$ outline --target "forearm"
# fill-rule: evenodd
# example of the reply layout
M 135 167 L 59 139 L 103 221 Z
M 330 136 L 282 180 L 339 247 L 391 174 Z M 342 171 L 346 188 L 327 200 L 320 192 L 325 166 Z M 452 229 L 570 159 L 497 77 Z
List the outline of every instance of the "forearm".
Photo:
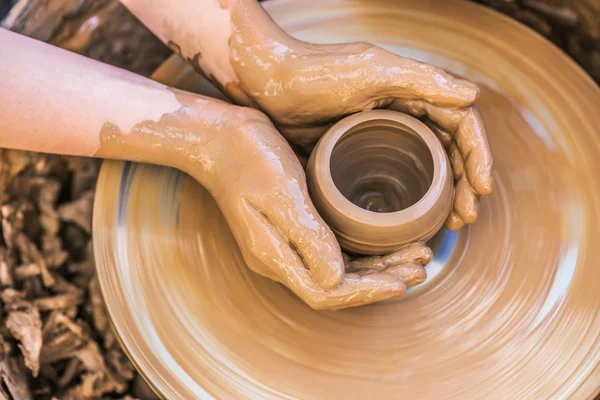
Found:
M 127 133 L 135 124 L 145 120 L 157 120 L 164 114 L 181 108 L 181 103 L 173 92 L 167 87 L 132 73 L 97 62 L 0 28 L 0 129 L 0 147 L 81 156 L 93 156 L 100 148 L 100 132 L 107 122 Z
M 233 81 L 235 77 L 229 59 L 228 41 L 231 35 L 231 13 L 227 6 L 220 6 L 225 1 L 213 0 L 121 0 L 122 3 L 162 41 L 198 67 L 208 76 L 212 76 L 222 82 Z
M 256 60 L 262 60 L 266 70 L 272 68 L 275 60 L 267 60 L 266 54 L 271 52 L 273 45 L 279 49 L 281 57 L 285 59 L 286 46 L 295 41 L 279 28 L 256 0 L 119 0 L 167 45 L 186 59 L 198 71 L 206 76 L 227 95 L 239 104 L 249 106 L 254 104 L 244 87 L 240 87 L 239 68 L 255 64 Z M 239 51 L 244 46 L 246 51 Z

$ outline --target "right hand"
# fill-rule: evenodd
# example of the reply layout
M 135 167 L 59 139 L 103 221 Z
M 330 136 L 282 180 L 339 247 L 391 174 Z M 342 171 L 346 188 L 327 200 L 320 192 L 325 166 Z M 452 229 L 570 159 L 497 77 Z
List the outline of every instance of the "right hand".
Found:
M 351 261 L 342 255 L 340 247 L 333 233 L 318 214 L 309 198 L 304 171 L 289 145 L 265 115 L 258 111 L 247 108 L 228 106 L 228 110 L 217 119 L 221 125 L 216 129 L 220 137 L 209 140 L 209 144 L 197 149 L 205 158 L 194 156 L 194 150 L 186 152 L 191 156 L 184 169 L 206 186 L 210 190 L 229 224 L 246 263 L 253 271 L 285 285 L 314 309 L 338 309 L 366 304 L 400 296 L 410 287 L 425 280 L 426 274 L 423 266 L 431 260 L 431 250 L 421 243 L 413 244 L 384 257 L 368 257 Z M 214 169 L 209 176 L 205 173 L 201 164 L 193 160 L 206 160 L 206 154 L 212 154 Z M 192 107 L 186 114 L 203 113 L 206 109 Z
M 130 133 L 123 134 L 112 132 L 104 137 L 102 148 L 106 156 L 125 153 L 132 159 L 175 167 L 185 171 L 211 192 L 228 223 L 245 261 L 252 270 L 264 276 L 284 284 L 314 309 L 337 309 L 371 303 L 403 295 L 408 287 L 423 281 L 426 275 L 423 266 L 431 260 L 431 251 L 423 244 L 417 243 L 384 257 L 369 257 L 351 261 L 343 256 L 335 236 L 318 214 L 309 197 L 304 171 L 298 159 L 287 142 L 275 128 L 267 116 L 257 110 L 235 106 L 213 99 L 177 91 L 177 98 L 185 105 L 176 111 L 164 114 L 157 122 L 145 121 L 135 126 Z

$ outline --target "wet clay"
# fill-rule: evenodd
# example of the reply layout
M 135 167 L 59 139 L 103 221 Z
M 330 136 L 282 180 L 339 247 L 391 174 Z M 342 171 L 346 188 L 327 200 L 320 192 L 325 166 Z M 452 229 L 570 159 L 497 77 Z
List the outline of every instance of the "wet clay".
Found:
M 177 111 L 163 115 L 158 121 L 144 121 L 134 125 L 130 132 L 122 132 L 114 124 L 106 123 L 101 130 L 101 147 L 94 156 L 105 158 L 137 161 L 173 167 L 186 172 L 200 183 L 213 195 L 228 223 L 248 265 L 255 272 L 286 285 L 312 307 L 318 309 L 337 309 L 366 304 L 402 295 L 408 288 L 424 281 L 426 276 L 423 266 L 431 259 L 431 250 L 421 243 L 412 240 L 374 254 L 392 253 L 383 258 L 344 259 L 335 236 L 316 211 L 308 195 L 304 171 L 291 148 L 265 115 L 253 109 L 238 107 L 219 101 L 179 91 L 173 91 L 183 106 Z M 344 266 L 352 262 L 360 264 L 364 267 L 345 275 Z M 222 243 L 222 252 L 231 252 L 233 243 Z M 368 264 L 374 264 L 373 269 L 369 271 Z
M 442 227 L 452 209 L 454 194 L 451 168 L 445 150 L 437 137 L 421 122 L 405 114 L 387 110 L 375 110 L 354 114 L 336 123 L 321 139 L 312 153 L 307 167 L 307 178 L 310 194 L 316 208 L 335 234 L 344 250 L 359 254 L 384 254 L 417 241 L 427 241 Z
M 600 315 L 598 227 L 600 223 L 600 185 L 593 171 L 600 170 L 599 116 L 600 92 L 572 61 L 529 30 L 508 19 L 463 1 L 339 1 L 266 2 L 274 19 L 299 39 L 314 42 L 342 42 L 361 40 L 385 45 L 389 50 L 438 65 L 477 82 L 482 89 L 478 103 L 495 157 L 494 192 L 482 198 L 478 222 L 456 233 L 444 231 L 430 243 L 436 258 L 427 266 L 429 280 L 401 298 L 337 312 L 314 311 L 283 286 L 250 271 L 210 194 L 189 178 L 173 170 L 114 162 L 103 164 L 94 211 L 94 247 L 100 283 L 114 327 L 136 365 L 164 398 L 343 399 L 373 398 L 464 399 L 594 399 L 600 380 Z M 182 79 L 171 83 L 195 85 L 194 73 L 176 58 L 164 70 Z

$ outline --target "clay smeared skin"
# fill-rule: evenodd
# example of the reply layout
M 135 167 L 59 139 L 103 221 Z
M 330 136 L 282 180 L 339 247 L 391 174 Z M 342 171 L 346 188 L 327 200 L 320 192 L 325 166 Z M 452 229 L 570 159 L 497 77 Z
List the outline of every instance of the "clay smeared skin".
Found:
M 450 135 L 454 144 L 444 143 L 453 162 L 456 182 L 456 197 L 454 209 L 448 217 L 447 227 L 456 230 L 475 221 L 478 214 L 479 196 L 491 193 L 493 184 L 492 174 L 493 162 L 482 119 L 473 104 L 480 91 L 473 83 L 455 78 L 438 68 L 393 54 L 369 43 L 356 43 L 317 45 L 295 40 L 282 31 L 253 0 L 235 0 L 228 3 L 231 14 L 230 60 L 240 82 L 229 82 L 225 86 L 238 86 L 246 96 L 240 97 L 230 90 L 225 93 L 238 103 L 247 104 L 249 98 L 268 114 L 285 137 L 291 142 L 309 151 L 331 123 L 349 114 L 374 108 L 389 107 L 420 117 L 427 116 L 435 122 L 434 131 L 439 132 L 441 128 L 457 135 Z
M 436 105 L 454 107 L 471 105 L 478 97 L 478 88 L 469 82 L 454 78 L 441 69 L 410 59 L 399 57 L 369 43 L 325 44 L 312 44 L 293 39 L 280 29 L 253 0 L 237 0 L 229 3 L 231 15 L 230 59 L 242 90 L 280 125 L 287 127 L 318 127 L 352 113 L 389 105 L 395 98 L 412 99 L 421 99 Z M 292 137 L 287 138 L 294 142 L 307 142 L 307 137 Z M 318 139 L 317 134 L 311 141 Z
M 431 259 L 431 250 L 420 242 L 382 258 L 369 258 L 354 260 L 343 258 L 339 245 L 332 232 L 317 213 L 308 195 L 304 171 L 289 145 L 265 115 L 256 110 L 230 105 L 220 101 L 183 92 L 175 92 L 183 106 L 177 111 L 163 115 L 158 121 L 143 121 L 135 125 L 130 132 L 123 133 L 114 124 L 106 123 L 101 130 L 101 147 L 95 155 L 104 158 L 122 159 L 171 166 L 185 171 L 211 192 L 225 217 L 248 265 L 253 271 L 284 284 L 314 309 L 338 309 L 366 304 L 402 295 L 408 287 L 424 282 L 426 275 L 423 268 Z M 344 274 L 346 263 L 352 273 Z

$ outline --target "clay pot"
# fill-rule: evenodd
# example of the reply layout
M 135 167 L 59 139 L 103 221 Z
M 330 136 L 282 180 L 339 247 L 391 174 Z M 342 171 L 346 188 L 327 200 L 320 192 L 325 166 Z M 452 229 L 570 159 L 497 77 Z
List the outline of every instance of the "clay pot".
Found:
M 451 209 L 454 191 L 451 167 L 443 147 L 431 130 L 419 120 L 402 113 L 386 110 L 376 110 L 354 114 L 336 123 L 320 140 L 311 155 L 307 169 L 308 185 L 312 200 L 320 214 L 336 235 L 343 249 L 351 253 L 369 255 L 384 254 L 416 241 L 430 239 L 443 225 Z

